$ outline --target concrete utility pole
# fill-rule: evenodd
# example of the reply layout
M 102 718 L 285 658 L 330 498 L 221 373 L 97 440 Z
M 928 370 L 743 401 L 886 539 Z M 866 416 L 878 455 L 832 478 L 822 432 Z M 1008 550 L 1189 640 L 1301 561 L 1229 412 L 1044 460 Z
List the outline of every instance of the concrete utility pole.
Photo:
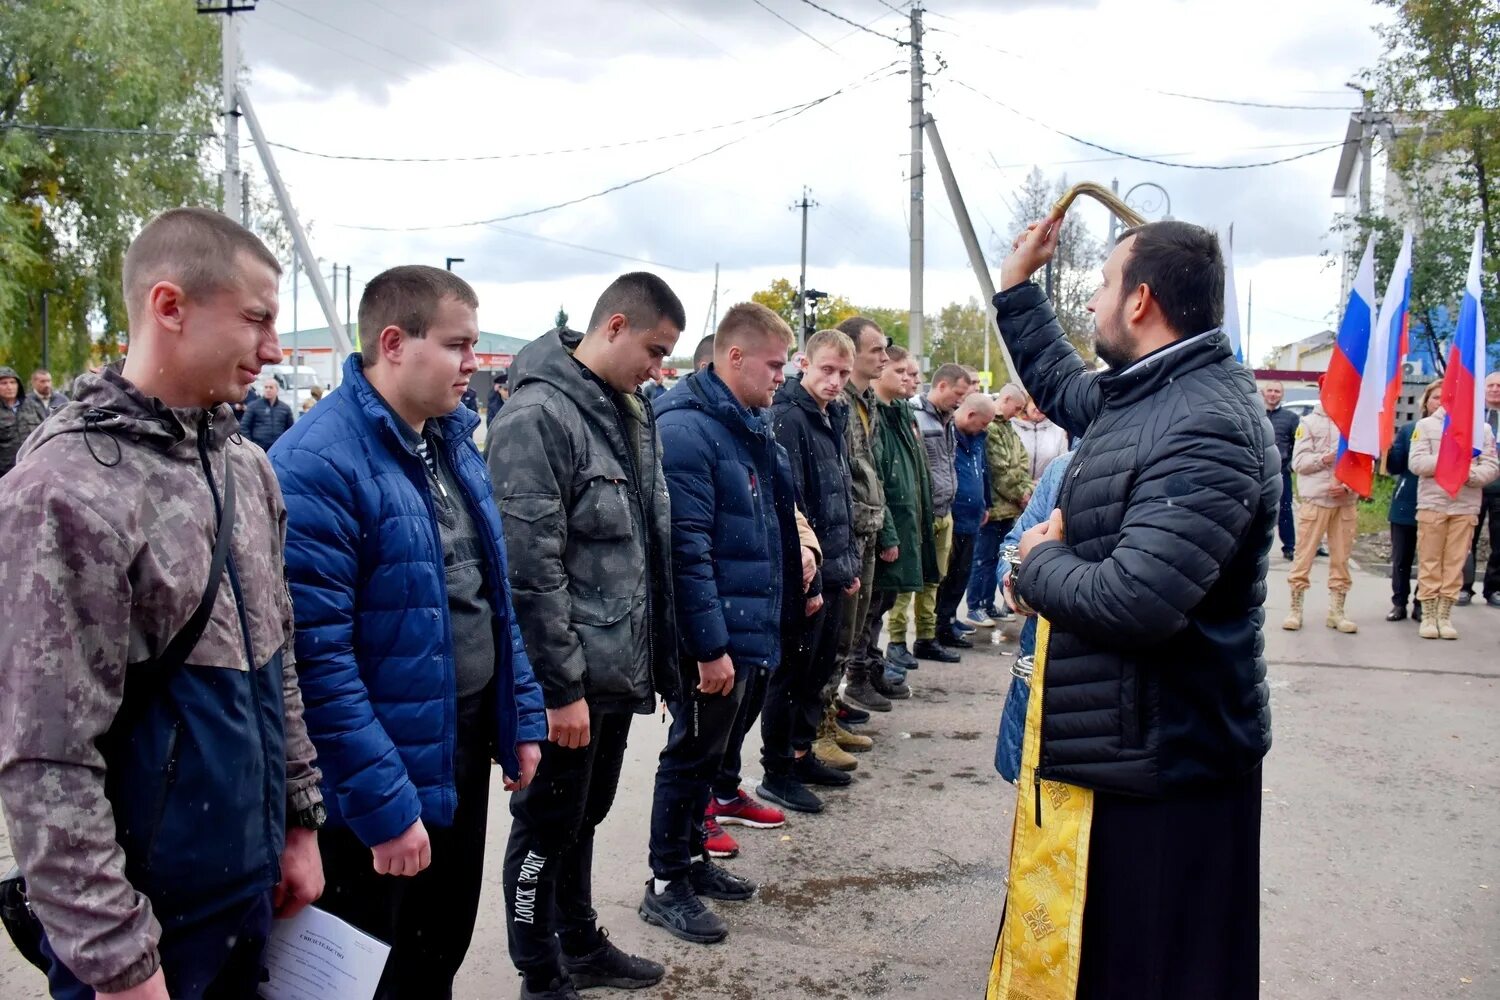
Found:
M 239 61 L 238 38 L 238 25 L 234 17 L 235 13 L 253 10 L 253 4 L 236 4 L 235 0 L 229 0 L 221 5 L 206 6 L 200 2 L 198 9 L 200 13 L 220 13 L 224 15 L 221 24 L 221 59 L 222 81 L 221 106 L 224 119 L 224 139 L 225 157 L 221 212 L 233 219 L 236 207 L 242 205 L 242 178 L 239 153 L 239 116 L 237 94 Z
M 922 4 L 917 0 L 910 11 L 911 51 L 911 155 L 909 167 L 910 181 L 910 271 L 909 351 L 921 366 L 924 303 L 923 297 L 924 243 L 923 143 L 924 107 L 922 41 Z
M 797 331 L 799 351 L 805 346 L 805 333 L 807 326 L 807 283 L 806 279 L 807 261 L 807 241 L 808 211 L 819 204 L 809 198 L 810 190 L 804 185 L 802 199 L 791 206 L 792 210 L 801 209 L 801 259 L 797 303 L 799 321 Z
M 1018 377 L 1012 358 L 999 332 L 996 312 L 992 304 L 995 294 L 992 277 L 953 172 L 934 119 L 928 115 L 925 128 L 960 234 L 981 292 L 982 306 L 987 319 L 984 352 L 984 371 L 991 372 L 990 344 L 992 339 L 998 344 L 1006 370 L 1004 379 L 993 379 L 992 389 Z

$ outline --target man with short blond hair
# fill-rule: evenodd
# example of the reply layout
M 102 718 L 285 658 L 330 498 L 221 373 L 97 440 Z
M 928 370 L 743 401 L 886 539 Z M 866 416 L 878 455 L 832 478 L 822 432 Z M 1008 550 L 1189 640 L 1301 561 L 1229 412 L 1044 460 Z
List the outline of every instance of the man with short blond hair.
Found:
M 688 375 L 655 401 L 670 505 L 674 587 L 685 691 L 668 705 L 674 719 L 657 771 L 651 821 L 650 878 L 638 910 L 643 919 L 696 944 L 721 941 L 728 933 L 726 925 L 699 897 L 740 902 L 754 895 L 756 884 L 725 871 L 707 857 L 705 819 L 713 779 L 722 769 L 752 674 L 772 671 L 782 662 L 782 632 L 802 609 L 803 582 L 793 480 L 786 453 L 771 434 L 768 411 L 782 382 L 793 335 L 786 322 L 765 306 L 751 302 L 731 307 L 716 330 L 714 360 L 708 368 Z

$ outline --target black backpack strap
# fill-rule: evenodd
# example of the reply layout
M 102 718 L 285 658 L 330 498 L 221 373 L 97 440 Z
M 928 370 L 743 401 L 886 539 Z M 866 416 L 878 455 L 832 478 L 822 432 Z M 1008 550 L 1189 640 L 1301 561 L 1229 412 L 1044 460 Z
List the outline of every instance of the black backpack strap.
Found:
M 173 638 L 157 660 L 158 665 L 168 671 L 181 667 L 199 642 L 209 622 L 229 556 L 235 513 L 235 495 L 232 457 L 226 449 L 223 489 L 223 503 L 219 514 L 217 531 L 207 583 L 199 604 L 185 626 Z

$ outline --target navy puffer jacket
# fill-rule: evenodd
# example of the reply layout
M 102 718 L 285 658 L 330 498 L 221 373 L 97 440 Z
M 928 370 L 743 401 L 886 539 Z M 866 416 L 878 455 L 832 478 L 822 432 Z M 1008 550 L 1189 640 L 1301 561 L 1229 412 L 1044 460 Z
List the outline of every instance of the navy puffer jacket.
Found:
M 296 655 L 308 729 L 318 753 L 330 823 L 346 825 L 371 847 L 397 836 L 418 819 L 440 827 L 453 823 L 456 686 L 443 550 L 424 462 L 394 423 L 395 417 L 366 379 L 357 353 L 345 363 L 343 383 L 278 440 L 270 454 L 288 509 L 286 564 L 296 618 Z M 480 539 L 495 630 L 496 743 L 493 754 L 509 777 L 519 774 L 517 743 L 546 740 L 547 727 L 542 694 L 524 650 L 511 603 L 501 528 L 487 469 L 470 436 L 480 416 L 461 406 L 436 422 Z
M 671 501 L 673 570 L 680 642 L 687 658 L 704 663 L 729 652 L 738 673 L 750 667 L 772 669 L 780 663 L 783 616 L 801 582 L 799 546 L 795 520 L 796 492 L 786 453 L 770 434 L 767 411 L 742 408 L 712 367 L 687 376 L 652 402 L 662 444 L 663 466 Z
M 1268 557 L 1278 513 L 1282 477 L 1274 435 L 1248 369 L 1235 362 L 1226 336 L 1216 330 L 1182 338 L 1121 370 L 1091 374 L 1066 339 L 1042 291 L 1029 282 L 995 296 L 999 325 L 1025 383 L 1044 412 L 1075 436 L 1086 432 L 1061 489 L 1064 540 L 1044 542 L 1031 551 L 1016 580 L 1017 595 L 1052 623 L 1043 700 L 1040 777 L 1118 793 L 1163 798 L 1233 779 L 1252 770 L 1270 748 L 1270 713 L 1262 630 Z

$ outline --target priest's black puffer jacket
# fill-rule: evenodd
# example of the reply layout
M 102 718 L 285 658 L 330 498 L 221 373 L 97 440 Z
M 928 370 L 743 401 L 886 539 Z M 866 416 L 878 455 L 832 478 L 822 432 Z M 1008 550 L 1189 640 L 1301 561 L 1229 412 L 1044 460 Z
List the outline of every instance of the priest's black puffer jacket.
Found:
M 1262 630 L 1268 557 L 1277 518 L 1281 479 L 1274 434 L 1249 372 L 1234 360 L 1227 338 L 1218 330 L 1185 337 L 1119 371 L 1091 374 L 1068 343 L 1042 290 L 1029 282 L 996 295 L 999 326 L 1023 379 L 1044 413 L 1075 436 L 1084 435 L 1060 492 L 1065 538 L 1036 546 L 1019 572 L 1017 593 L 1052 624 L 1044 687 L 1040 777 L 1110 792 L 1157 798 L 1188 794 L 1250 772 L 1270 748 L 1271 726 Z

